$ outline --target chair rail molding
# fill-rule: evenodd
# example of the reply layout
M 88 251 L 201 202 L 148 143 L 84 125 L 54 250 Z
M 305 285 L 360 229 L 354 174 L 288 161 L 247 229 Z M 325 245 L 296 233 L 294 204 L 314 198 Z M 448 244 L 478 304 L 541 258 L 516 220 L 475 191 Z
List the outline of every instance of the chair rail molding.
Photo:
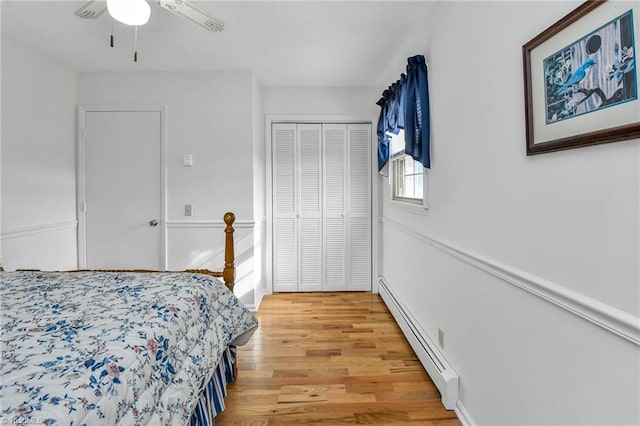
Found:
M 0 234 L 1 239 L 5 240 L 7 239 L 18 238 L 45 233 L 70 229 L 76 229 L 78 223 L 76 219 L 72 220 L 50 223 L 27 227 L 12 229 L 5 231 Z
M 454 246 L 448 243 L 420 233 L 408 226 L 396 220 L 384 217 L 380 220 L 383 225 L 389 225 L 440 250 L 449 254 L 462 261 L 561 308 L 633 343 L 640 346 L 640 317 L 636 316 L 537 276 L 508 266 L 480 255 Z
M 173 220 L 166 220 L 165 225 L 169 228 L 223 228 L 226 226 L 223 220 L 203 220 L 195 221 Z M 233 225 L 234 229 L 253 229 L 256 224 L 256 222 L 252 220 L 236 220 Z

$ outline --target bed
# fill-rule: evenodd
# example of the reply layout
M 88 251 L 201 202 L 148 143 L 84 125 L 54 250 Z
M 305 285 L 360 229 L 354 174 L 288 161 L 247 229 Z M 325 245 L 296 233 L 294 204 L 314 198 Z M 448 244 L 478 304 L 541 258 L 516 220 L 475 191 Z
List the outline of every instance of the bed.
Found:
M 140 424 L 212 425 L 216 414 L 223 410 L 227 384 L 235 378 L 235 347 L 246 343 L 258 325 L 257 320 L 233 294 L 235 273 L 233 253 L 233 214 L 226 213 L 225 266 L 224 271 L 190 270 L 180 272 L 134 271 L 86 271 L 48 272 L 29 270 L 0 273 L 1 322 L 0 349 L 2 356 L 0 388 L 0 423 L 63 425 Z

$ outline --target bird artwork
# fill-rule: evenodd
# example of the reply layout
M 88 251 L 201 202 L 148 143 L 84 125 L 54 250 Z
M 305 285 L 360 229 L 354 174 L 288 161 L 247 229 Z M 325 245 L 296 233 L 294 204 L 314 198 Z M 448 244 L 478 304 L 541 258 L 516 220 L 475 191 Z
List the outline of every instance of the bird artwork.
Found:
M 570 75 L 566 82 L 561 85 L 556 91 L 556 95 L 561 95 L 566 89 L 580 83 L 587 75 L 588 72 L 591 67 L 597 63 L 591 58 L 588 58 L 574 73 Z
M 632 12 L 630 9 L 612 21 L 572 43 L 565 46 L 545 58 L 542 62 L 544 77 L 545 123 L 549 125 L 618 105 L 638 99 L 638 87 L 637 66 L 635 58 L 634 27 Z
M 635 61 L 633 57 L 633 51 L 631 47 L 621 49 L 621 60 L 616 59 L 614 63 L 607 68 L 608 74 L 608 79 L 610 80 L 615 78 L 618 85 L 621 83 L 625 74 L 631 72 L 635 67 Z

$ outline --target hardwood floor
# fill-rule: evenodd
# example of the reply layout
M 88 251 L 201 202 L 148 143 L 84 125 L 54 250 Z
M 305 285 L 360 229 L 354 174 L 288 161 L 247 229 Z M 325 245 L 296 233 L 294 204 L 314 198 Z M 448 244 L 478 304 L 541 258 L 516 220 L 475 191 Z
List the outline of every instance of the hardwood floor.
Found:
M 296 294 L 284 293 L 265 297 L 257 315 L 261 325 L 248 344 L 238 349 L 239 376 L 236 382 L 229 386 L 225 412 L 216 418 L 216 425 L 295 425 L 312 424 L 461 425 L 453 411 L 446 411 L 440 401 L 439 392 L 427 375 L 384 304 L 378 295 L 367 293 L 312 293 Z

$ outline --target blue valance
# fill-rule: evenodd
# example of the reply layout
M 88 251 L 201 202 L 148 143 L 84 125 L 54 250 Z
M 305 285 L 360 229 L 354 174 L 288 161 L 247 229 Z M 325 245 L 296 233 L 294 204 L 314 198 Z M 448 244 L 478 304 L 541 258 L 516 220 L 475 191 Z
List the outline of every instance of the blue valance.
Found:
M 400 129 L 404 129 L 405 145 L 405 153 L 420 163 L 426 168 L 430 168 L 430 135 L 429 112 L 429 101 L 426 63 L 423 54 L 408 58 L 406 75 L 402 74 L 400 78 L 382 93 L 382 97 L 377 102 L 381 109 L 377 127 L 378 147 L 378 170 L 382 170 L 388 161 L 390 153 L 390 134 L 398 134 Z

